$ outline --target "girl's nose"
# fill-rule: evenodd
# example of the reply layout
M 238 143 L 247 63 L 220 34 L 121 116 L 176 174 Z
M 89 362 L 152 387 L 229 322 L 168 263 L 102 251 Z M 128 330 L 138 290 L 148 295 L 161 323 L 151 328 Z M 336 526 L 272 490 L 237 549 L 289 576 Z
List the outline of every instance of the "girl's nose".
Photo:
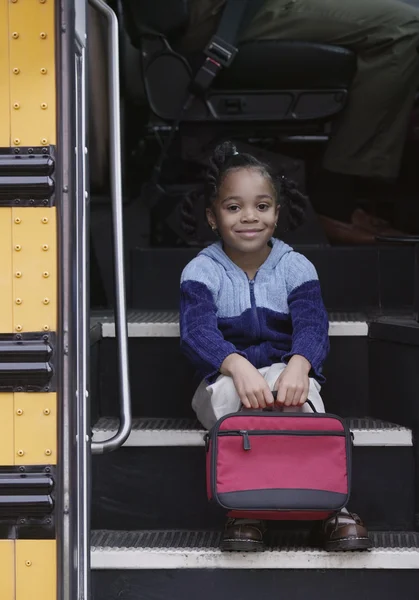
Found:
M 258 220 L 258 216 L 257 212 L 252 209 L 247 209 L 249 210 L 244 210 L 242 213 L 242 219 L 240 219 L 244 222 L 254 222 Z

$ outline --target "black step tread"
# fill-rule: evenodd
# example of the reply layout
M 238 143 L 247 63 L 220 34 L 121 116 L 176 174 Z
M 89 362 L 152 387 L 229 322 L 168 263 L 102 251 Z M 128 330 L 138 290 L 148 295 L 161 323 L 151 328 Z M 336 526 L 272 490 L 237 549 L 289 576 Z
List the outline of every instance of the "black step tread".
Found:
M 92 548 L 109 549 L 154 549 L 167 550 L 171 549 L 188 550 L 210 550 L 219 548 L 222 532 L 216 531 L 158 530 L 124 531 L 97 530 L 92 532 L 91 541 Z M 369 533 L 375 549 L 402 549 L 408 551 L 419 550 L 419 532 L 379 532 L 375 531 Z M 288 550 L 301 550 L 312 549 L 308 542 L 309 530 L 269 531 L 269 551 Z
M 178 323 L 179 319 L 179 311 L 175 310 L 139 310 L 131 309 L 127 311 L 127 323 Z M 364 322 L 368 320 L 367 314 L 359 312 L 334 312 L 329 314 L 330 321 L 335 322 Z M 112 311 L 92 311 L 91 316 L 92 323 L 104 322 L 105 323 L 113 323 L 115 319 Z
M 144 431 L 148 430 L 157 431 L 190 431 L 205 432 L 199 421 L 193 419 L 179 418 L 133 418 L 132 431 Z M 388 430 L 392 429 L 403 430 L 407 429 L 396 424 L 368 417 L 356 418 L 344 419 L 352 430 Z M 116 418 L 108 417 L 102 417 L 94 426 L 94 430 L 104 432 L 116 430 L 120 421 Z

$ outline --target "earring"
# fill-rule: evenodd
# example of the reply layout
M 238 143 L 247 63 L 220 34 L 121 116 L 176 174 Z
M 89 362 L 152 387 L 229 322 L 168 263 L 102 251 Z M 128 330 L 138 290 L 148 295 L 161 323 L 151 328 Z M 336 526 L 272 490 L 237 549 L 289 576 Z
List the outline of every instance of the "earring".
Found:
M 217 237 L 220 237 L 219 232 L 217 228 L 218 227 L 211 227 L 212 230 Z

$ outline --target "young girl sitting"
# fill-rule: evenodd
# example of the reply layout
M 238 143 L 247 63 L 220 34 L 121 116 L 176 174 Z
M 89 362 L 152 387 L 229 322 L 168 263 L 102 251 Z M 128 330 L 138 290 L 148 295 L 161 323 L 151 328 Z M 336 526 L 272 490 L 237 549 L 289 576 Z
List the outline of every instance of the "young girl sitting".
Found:
M 273 237 L 282 205 L 287 205 L 290 226 L 297 227 L 304 218 L 304 197 L 282 177 L 278 181 L 268 167 L 249 154 L 240 154 L 232 143 L 227 142 L 217 147 L 211 159 L 207 176 L 206 199 L 208 223 L 221 239 L 202 251 L 184 269 L 181 280 L 181 302 L 180 313 L 181 349 L 204 377 L 193 398 L 192 406 L 203 426 L 210 429 L 221 416 L 240 410 L 242 405 L 247 408 L 262 409 L 274 405 L 272 390 L 277 390 L 277 403 L 287 411 L 311 411 L 305 400 L 310 399 L 318 412 L 325 412 L 319 391 L 323 381 L 322 366 L 329 349 L 328 318 L 322 299 L 318 277 L 312 264 L 286 244 Z M 328 550 L 356 550 L 369 548 L 371 544 L 367 531 L 359 517 L 344 510 L 321 524 L 323 545 Z M 263 548 L 264 527 L 262 522 L 245 519 L 228 519 L 222 541 L 222 549 L 247 551 Z M 190 214 L 184 214 L 191 227 Z

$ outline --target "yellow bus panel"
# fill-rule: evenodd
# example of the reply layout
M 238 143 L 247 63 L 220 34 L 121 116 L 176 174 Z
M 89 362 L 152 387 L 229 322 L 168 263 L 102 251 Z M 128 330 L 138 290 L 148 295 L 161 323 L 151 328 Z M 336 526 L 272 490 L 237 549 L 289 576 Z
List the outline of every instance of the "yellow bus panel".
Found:
M 9 64 L 9 41 L 8 18 L 8 10 L 9 0 L 0 0 L 0 116 L 0 147 L 10 147 L 10 71 Z
M 32 465 L 57 464 L 57 417 L 56 393 L 15 393 L 14 400 L 15 465 Z
M 14 448 L 14 404 L 13 393 L 0 393 L 0 466 L 13 466 L 15 457 Z M 2 598 L 1 593 L 0 598 Z
M 56 596 L 56 544 L 55 540 L 16 540 L 16 600 L 55 600 Z
M 0 291 L 0 333 L 11 333 L 13 329 L 12 290 L 12 280 L 11 276 L 12 264 L 12 225 L 11 227 L 12 212 L 12 208 L 0 208 Z M 0 119 L 0 128 L 1 126 L 1 117 Z
M 55 45 L 54 0 L 13 0 L 9 5 L 9 19 L 10 79 L 11 146 L 27 146 L 54 145 L 56 141 L 56 100 L 55 65 Z
M 0 596 L 1 600 L 15 600 L 15 549 L 13 541 L 5 540 L 0 540 Z
M 12 208 L 13 251 L 13 332 L 19 332 L 56 331 L 57 295 L 57 272 L 56 213 L 55 208 Z

